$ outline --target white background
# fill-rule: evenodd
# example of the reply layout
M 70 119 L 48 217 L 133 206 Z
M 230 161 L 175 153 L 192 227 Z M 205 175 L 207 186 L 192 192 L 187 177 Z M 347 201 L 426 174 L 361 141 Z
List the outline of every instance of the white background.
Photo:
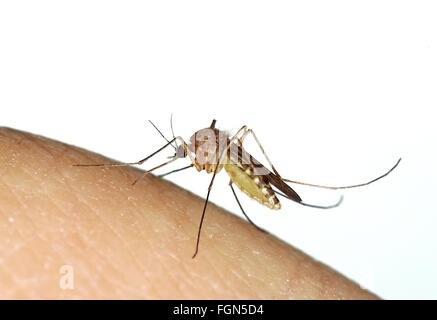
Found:
M 435 117 L 437 78 L 437 22 L 435 1 L 236 1 L 4 1 L 0 3 L 0 124 L 43 135 L 95 151 L 121 161 L 138 160 L 161 146 L 165 142 L 146 121 L 152 120 L 170 137 L 169 119 L 172 112 L 176 134 L 188 139 L 193 132 L 208 125 L 214 117 L 219 128 L 235 132 L 244 124 L 253 128 L 282 176 L 309 182 L 338 185 L 363 182 L 387 171 L 400 156 L 404 160 L 391 175 L 371 186 L 339 192 L 295 186 L 304 201 L 317 204 L 333 203 L 344 193 L 345 199 L 341 207 L 326 211 L 302 207 L 284 199 L 282 211 L 272 211 L 239 193 L 245 210 L 259 225 L 332 267 L 384 298 L 395 299 L 437 298 L 437 236 Z M 210 177 L 191 169 L 168 178 L 204 198 Z M 224 170 L 216 181 L 210 200 L 238 214 L 239 210 L 227 185 L 228 179 Z M 246 149 L 264 161 L 249 137 Z M 174 152 L 170 148 L 156 163 Z M 188 164 L 188 160 L 180 160 L 179 167 Z

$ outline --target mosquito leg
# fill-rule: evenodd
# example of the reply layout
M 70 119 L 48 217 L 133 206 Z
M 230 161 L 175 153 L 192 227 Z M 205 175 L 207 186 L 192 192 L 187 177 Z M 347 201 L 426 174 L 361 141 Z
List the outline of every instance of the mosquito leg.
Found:
M 139 181 L 150 173 L 157 169 L 158 169 L 178 159 L 179 158 L 172 158 L 172 159 L 166 162 L 151 169 L 146 171 L 138 178 L 131 184 L 134 185 Z
M 232 184 L 233 184 L 231 179 L 229 185 L 231 188 L 233 194 L 236 200 L 239 207 L 240 207 L 241 211 L 248 221 L 255 227 L 260 230 L 264 232 L 266 232 L 266 231 L 254 223 L 248 216 L 244 210 L 237 196 Z
M 114 164 L 112 163 L 94 164 L 74 164 L 71 166 L 80 167 L 104 167 L 102 166 L 109 167 L 123 167 L 133 165 L 138 165 L 142 164 L 145 160 L 144 159 L 142 160 L 137 162 L 127 163 L 118 163 Z
M 334 204 L 325 206 L 320 205 L 316 205 L 307 203 L 305 203 L 301 201 L 300 202 L 296 201 L 298 203 L 301 205 L 314 208 L 323 209 L 329 209 L 337 207 L 342 203 L 343 199 L 343 194 L 338 201 Z M 291 200 L 295 201 L 289 197 L 286 195 L 278 191 L 274 190 L 273 190 L 275 193 L 290 200 Z
M 200 222 L 200 225 L 199 225 L 197 238 L 195 251 L 192 257 L 194 259 L 196 256 L 198 252 L 199 247 L 200 237 L 202 227 L 206 211 L 207 206 L 209 199 L 209 197 L 212 187 L 217 171 L 218 170 L 215 170 L 209 186 L 208 189 L 206 198 L 204 204 L 204 206 Z M 216 168 L 217 169 L 218 165 Z
M 253 136 L 260 149 L 274 172 L 280 179 L 281 177 L 276 169 L 273 165 L 264 149 L 259 140 L 252 129 L 247 129 L 239 140 L 242 147 L 242 145 L 244 140 L 250 133 Z
M 392 168 L 382 175 L 368 182 L 354 185 L 344 186 L 328 186 L 313 184 L 295 181 L 287 179 L 281 179 L 286 182 L 303 185 L 314 187 L 329 189 L 333 190 L 344 189 L 359 187 L 368 185 L 381 179 L 389 174 L 397 167 L 401 160 L 401 158 L 399 158 L 395 165 Z
M 173 173 L 174 173 L 185 170 L 186 169 L 190 168 L 194 166 L 195 165 L 191 164 L 182 168 L 176 169 L 163 174 L 159 175 L 159 177 L 164 177 Z
M 104 166 L 117 167 L 121 167 L 133 165 L 140 165 L 170 145 L 177 139 L 184 140 L 180 137 L 176 137 L 170 141 L 165 145 L 145 158 L 137 162 L 128 163 L 112 164 L 114 163 L 94 164 L 75 164 L 72 166 L 83 167 L 95 167 Z
M 239 140 L 241 144 L 242 144 L 247 135 L 251 133 L 268 162 L 272 169 L 275 174 L 282 180 L 286 182 L 303 185 L 321 188 L 329 189 L 333 190 L 344 189 L 359 187 L 368 185 L 381 179 L 386 176 L 390 173 L 397 167 L 401 160 L 401 158 L 399 158 L 395 165 L 388 171 L 382 175 L 368 182 L 354 185 L 346 186 L 327 186 L 307 183 L 285 179 L 281 177 L 276 169 L 273 165 L 264 150 L 262 146 L 252 129 L 248 129 Z
M 229 140 L 229 144 L 226 149 L 225 153 L 222 154 L 227 154 L 227 153 L 230 148 L 232 144 L 233 146 L 234 140 L 238 140 L 241 145 L 241 139 L 247 135 L 247 130 L 248 130 L 246 125 L 243 125 Z M 242 133 L 243 133 L 241 137 L 239 139 L 238 136 Z
M 245 131 L 248 127 L 244 126 L 230 139 L 230 141 L 229 145 L 227 145 L 225 150 L 222 151 L 218 159 L 220 159 L 219 160 L 216 166 L 210 183 L 205 201 L 203 210 L 198 230 L 198 232 L 195 251 L 192 257 L 194 259 L 196 256 L 198 252 L 201 232 L 202 227 L 210 194 L 216 175 L 219 167 L 220 167 L 220 163 L 222 163 L 222 159 L 228 152 L 232 144 L 233 140 L 235 140 L 241 132 Z M 215 124 L 215 120 L 211 123 L 211 128 L 214 128 Z M 184 148 L 188 148 L 187 147 L 184 141 Z M 192 163 L 196 163 L 194 161 L 190 156 L 190 159 L 192 159 Z M 188 155 L 191 155 L 190 154 L 188 151 Z
M 232 136 L 231 142 L 236 139 L 237 139 L 238 135 L 240 135 L 243 131 L 243 133 L 242 137 L 239 138 L 240 141 L 246 134 L 247 136 L 247 130 L 248 132 L 247 125 L 245 125 L 241 127 L 233 137 Z

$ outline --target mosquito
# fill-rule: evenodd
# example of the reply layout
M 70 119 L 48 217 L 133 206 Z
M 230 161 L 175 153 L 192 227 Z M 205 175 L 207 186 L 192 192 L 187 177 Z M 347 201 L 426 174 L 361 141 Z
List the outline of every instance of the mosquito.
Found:
M 316 205 L 303 202 L 301 198 L 286 182 L 290 183 L 333 190 L 344 189 L 366 186 L 379 180 L 391 173 L 400 163 L 401 157 L 392 168 L 382 175 L 366 183 L 344 186 L 328 186 L 301 182 L 282 178 L 270 160 L 253 130 L 244 125 L 232 136 L 226 132 L 216 128 L 216 120 L 213 120 L 210 126 L 195 132 L 187 144 L 181 136 L 175 136 L 171 118 L 171 129 L 173 138 L 169 141 L 156 126 L 149 120 L 152 125 L 167 142 L 166 144 L 142 160 L 129 163 L 77 164 L 72 166 L 81 167 L 121 167 L 142 164 L 171 145 L 175 151 L 174 155 L 169 157 L 169 160 L 145 172 L 134 181 L 132 185 L 134 185 L 148 174 L 181 158 L 189 157 L 191 165 L 162 174 L 161 177 L 190 168 L 195 167 L 199 172 L 204 170 L 212 175 L 204 204 L 197 235 L 195 250 L 192 259 L 198 255 L 201 232 L 211 191 L 216 175 L 224 168 L 230 178 L 229 185 L 239 207 L 242 213 L 251 224 L 260 230 L 264 231 L 251 220 L 243 208 L 232 185 L 234 184 L 247 195 L 261 204 L 271 209 L 278 210 L 282 207 L 277 195 L 280 195 L 301 205 L 321 209 L 336 208 L 342 201 L 343 195 L 336 204 L 325 206 Z M 270 166 L 271 170 L 264 166 L 243 148 L 243 143 L 248 135 L 252 135 L 256 143 Z

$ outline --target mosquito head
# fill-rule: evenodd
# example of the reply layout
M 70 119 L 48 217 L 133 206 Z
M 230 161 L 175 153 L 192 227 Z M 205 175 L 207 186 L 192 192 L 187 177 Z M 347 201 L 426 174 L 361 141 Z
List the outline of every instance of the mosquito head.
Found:
M 185 158 L 187 155 L 187 151 L 184 146 L 185 145 L 179 145 L 176 149 L 175 147 L 175 152 L 173 156 L 166 157 L 169 159 L 172 159 L 172 161 L 182 158 Z
M 176 150 L 175 153 L 174 158 L 185 158 L 187 156 L 187 152 L 184 146 L 185 145 L 179 145 Z

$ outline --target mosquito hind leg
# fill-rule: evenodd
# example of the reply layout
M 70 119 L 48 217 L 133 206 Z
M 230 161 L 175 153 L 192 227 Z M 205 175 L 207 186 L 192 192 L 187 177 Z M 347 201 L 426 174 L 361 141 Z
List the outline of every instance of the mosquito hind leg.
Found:
M 234 187 L 233 189 L 233 184 L 232 180 L 230 180 L 229 185 L 236 200 L 238 205 L 239 206 L 241 211 L 247 220 L 255 227 L 261 231 L 266 232 L 266 231 L 253 222 L 246 213 L 241 204 L 237 196 Z
M 373 183 L 383 178 L 392 172 L 399 164 L 401 160 L 401 158 L 398 159 L 398 160 L 392 168 L 383 174 L 367 182 L 353 185 L 343 186 L 330 186 L 314 184 L 296 181 L 281 178 L 283 181 L 295 184 L 298 184 L 313 187 L 328 189 L 335 190 L 342 189 L 346 189 L 360 187 L 368 185 Z
M 383 178 L 389 174 L 397 167 L 401 160 L 400 157 L 392 168 L 380 176 L 367 182 L 353 185 L 343 186 L 329 186 L 313 184 L 286 179 L 282 178 L 268 157 L 257 137 L 252 129 L 247 129 L 239 140 L 241 145 L 248 134 L 252 134 L 255 140 L 266 159 L 277 177 L 281 179 L 282 181 L 291 183 L 309 186 L 314 187 L 334 190 L 345 189 L 360 187 L 368 185 L 377 181 Z

